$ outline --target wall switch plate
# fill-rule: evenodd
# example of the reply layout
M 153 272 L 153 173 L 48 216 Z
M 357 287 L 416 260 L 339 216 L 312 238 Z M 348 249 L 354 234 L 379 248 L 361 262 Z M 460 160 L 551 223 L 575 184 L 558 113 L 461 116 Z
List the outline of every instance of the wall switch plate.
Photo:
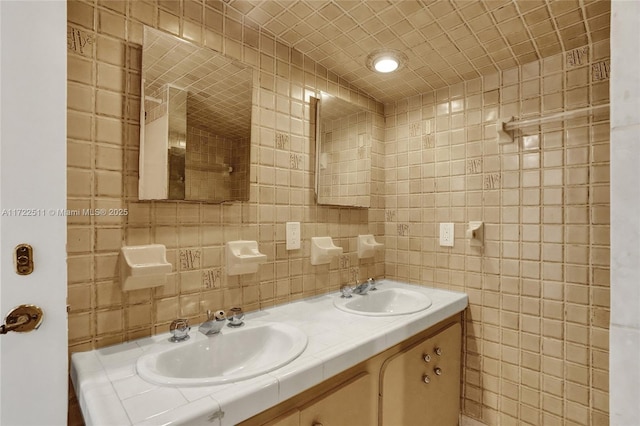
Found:
M 300 226 L 300 222 L 286 222 L 286 250 L 293 250 L 300 249 L 301 245 Z
M 454 223 L 440 223 L 439 242 L 440 246 L 449 247 L 454 247 Z

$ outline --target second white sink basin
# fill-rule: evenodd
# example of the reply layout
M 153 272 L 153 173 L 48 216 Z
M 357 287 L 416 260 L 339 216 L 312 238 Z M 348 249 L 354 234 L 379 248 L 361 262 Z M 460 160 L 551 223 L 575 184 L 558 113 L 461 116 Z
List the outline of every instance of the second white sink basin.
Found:
M 334 305 L 340 310 L 351 313 L 370 316 L 388 316 L 409 314 L 424 310 L 431 306 L 432 302 L 428 296 L 416 291 L 397 288 L 389 288 L 370 291 L 364 295 L 359 295 L 355 294 L 350 298 L 344 298 L 338 295 L 334 300 Z
M 142 378 L 153 383 L 163 385 L 186 386 L 212 385 L 248 379 L 276 369 L 291 362 L 303 352 L 307 344 L 307 336 L 297 328 L 286 324 L 253 322 L 238 329 L 224 328 L 220 334 L 209 337 L 199 334 L 195 331 L 191 332 L 191 340 L 180 343 L 162 342 L 161 347 L 148 354 L 142 356 L 137 360 L 136 369 Z

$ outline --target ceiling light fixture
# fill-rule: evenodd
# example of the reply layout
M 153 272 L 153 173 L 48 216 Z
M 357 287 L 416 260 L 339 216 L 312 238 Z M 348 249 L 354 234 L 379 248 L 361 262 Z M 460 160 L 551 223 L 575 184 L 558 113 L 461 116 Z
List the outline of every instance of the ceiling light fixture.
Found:
M 374 61 L 374 67 L 378 72 L 385 73 L 392 72 L 397 69 L 399 64 L 395 58 L 390 58 L 384 57 L 378 59 Z
M 406 65 L 407 59 L 406 55 L 399 51 L 390 49 L 381 49 L 375 51 L 368 55 L 367 60 L 367 67 L 371 70 L 380 73 L 390 73 L 401 69 Z

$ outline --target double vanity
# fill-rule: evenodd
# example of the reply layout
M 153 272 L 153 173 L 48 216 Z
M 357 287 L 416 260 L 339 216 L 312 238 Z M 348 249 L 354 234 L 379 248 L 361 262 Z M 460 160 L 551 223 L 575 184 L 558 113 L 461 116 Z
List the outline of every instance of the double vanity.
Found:
M 193 327 L 188 340 L 170 343 L 168 333 L 72 356 L 71 375 L 86 425 L 160 425 L 173 424 L 198 425 L 313 425 L 348 424 L 352 425 L 399 424 L 424 423 L 426 415 L 433 416 L 434 425 L 458 422 L 461 340 L 461 313 L 467 305 L 467 295 L 460 293 L 383 280 L 375 283 L 378 289 L 346 297 L 334 293 L 310 298 L 246 314 L 242 328 L 223 327 L 220 333 L 208 336 Z

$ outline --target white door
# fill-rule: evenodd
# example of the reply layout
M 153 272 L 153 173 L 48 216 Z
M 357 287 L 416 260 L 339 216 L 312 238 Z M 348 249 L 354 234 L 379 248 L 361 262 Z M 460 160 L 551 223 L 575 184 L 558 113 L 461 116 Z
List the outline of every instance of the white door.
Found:
M 0 336 L 0 424 L 4 426 L 23 425 L 66 425 L 68 392 L 66 289 L 66 220 L 59 210 L 66 208 L 66 3 L 62 1 L 0 1 L 0 323 L 11 309 L 22 304 L 34 304 L 42 308 L 44 315 L 40 328 L 28 333 L 10 332 Z M 29 275 L 17 275 L 13 258 L 15 247 L 23 242 L 33 247 L 34 271 Z

